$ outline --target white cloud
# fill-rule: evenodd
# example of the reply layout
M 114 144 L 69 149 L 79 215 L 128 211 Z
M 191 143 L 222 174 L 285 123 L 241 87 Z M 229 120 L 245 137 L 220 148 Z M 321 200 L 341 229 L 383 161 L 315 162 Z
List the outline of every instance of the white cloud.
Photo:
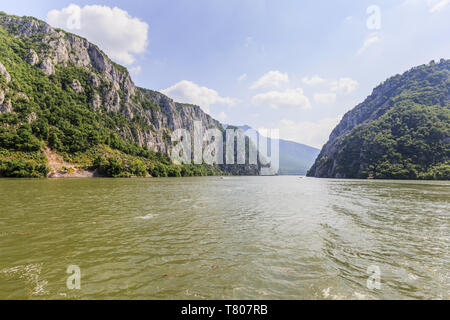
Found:
M 212 89 L 205 87 L 200 86 L 193 82 L 185 80 L 179 82 L 171 87 L 160 91 L 161 92 L 178 102 L 183 103 L 188 103 L 197 105 L 201 107 L 206 113 L 210 113 L 210 106 L 213 104 L 219 104 L 234 105 L 236 100 L 226 97 L 221 97 L 218 92 Z
M 312 107 L 309 100 L 304 94 L 301 88 L 295 89 L 289 89 L 285 91 L 272 91 L 255 95 L 252 99 L 253 105 L 260 106 L 268 106 L 274 109 L 283 108 L 297 108 L 308 109 Z
M 245 73 L 241 75 L 237 78 L 238 82 L 242 82 L 243 81 L 247 78 L 247 74 Z
M 146 49 L 148 42 L 148 24 L 137 18 L 131 17 L 128 12 L 116 7 L 112 8 L 107 6 L 93 5 L 87 5 L 81 8 L 77 5 L 71 4 L 70 6 L 61 10 L 53 10 L 47 13 L 47 22 L 54 27 L 58 27 L 77 34 L 86 38 L 97 45 L 109 55 L 113 59 L 119 62 L 130 66 L 135 60 L 134 54 L 143 53 Z
M 314 100 L 316 103 L 323 104 L 327 104 L 334 103 L 336 100 L 336 94 L 334 93 L 316 93 L 318 94 L 314 94 Z
M 347 77 L 343 77 L 345 78 L 341 78 L 337 81 L 333 82 L 331 90 L 338 93 L 345 94 L 349 94 L 356 90 L 359 84 L 357 81 Z
M 429 11 L 430 13 L 434 13 L 443 10 L 450 2 L 450 0 L 442 0 L 435 4 L 431 3 L 432 6 Z
M 335 128 L 342 118 L 342 116 L 339 116 L 335 118 L 325 118 L 316 122 L 301 122 L 297 123 L 291 120 L 284 120 L 280 121 L 279 125 L 280 129 L 280 137 L 284 139 L 298 142 L 318 148 L 321 148 L 328 140 L 331 132 Z
M 142 69 L 142 67 L 141 66 L 137 66 L 135 67 L 129 68 L 129 72 L 133 75 L 139 75 L 141 73 Z
M 376 32 L 369 34 L 365 39 L 363 44 L 361 48 L 357 51 L 357 55 L 361 55 L 362 54 L 370 47 L 377 43 L 381 42 L 381 36 Z
M 220 112 L 222 113 L 218 114 L 215 118 L 220 121 L 222 122 L 226 120 L 228 117 L 226 113 L 224 112 Z
M 279 71 L 270 71 L 257 80 L 256 82 L 251 85 L 250 89 L 255 89 L 273 87 L 280 87 L 282 84 L 289 83 L 289 77 L 287 73 L 282 73 Z
M 326 80 L 317 75 L 314 76 L 310 78 L 306 77 L 302 79 L 302 81 L 304 84 L 313 86 L 325 83 L 326 81 Z

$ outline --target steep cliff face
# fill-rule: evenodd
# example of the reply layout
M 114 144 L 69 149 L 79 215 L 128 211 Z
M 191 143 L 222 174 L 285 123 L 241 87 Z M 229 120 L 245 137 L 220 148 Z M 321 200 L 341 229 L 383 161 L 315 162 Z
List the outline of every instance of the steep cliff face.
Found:
M 450 174 L 450 60 L 442 60 L 438 63 L 433 62 L 412 69 L 403 74 L 392 77 L 376 88 L 366 100 L 345 115 L 340 123 L 332 132 L 329 140 L 323 148 L 315 163 L 309 172 L 309 176 L 335 178 L 400 178 L 405 179 L 428 178 L 443 178 Z
M 31 17 L 17 17 L 0 13 L 0 117 L 1 126 L 0 133 L 10 138 L 0 137 L 5 150 L 17 149 L 18 143 L 10 142 L 20 135 L 18 131 L 23 129 L 27 136 L 25 146 L 33 140 L 38 150 L 36 138 L 60 154 L 73 155 L 85 153 L 99 145 L 105 145 L 124 152 L 141 153 L 136 147 L 168 155 L 171 145 L 170 136 L 173 131 L 180 128 L 193 130 L 195 121 L 201 121 L 204 129 L 213 128 L 223 130 L 221 124 L 202 111 L 200 107 L 176 102 L 159 92 L 136 87 L 127 69 L 111 61 L 97 46 L 78 36 L 53 28 L 44 22 Z M 23 150 L 30 151 L 23 146 Z
M 136 87 L 126 69 L 112 62 L 97 46 L 78 36 L 53 28 L 44 22 L 28 17 L 15 17 L 3 14 L 0 17 L 0 25 L 9 33 L 21 38 L 29 46 L 27 55 L 22 58 L 32 67 L 41 69 L 45 75 L 50 77 L 56 73 L 58 68 L 71 67 L 84 68 L 89 74 L 88 82 L 83 83 L 82 79 L 73 79 L 71 87 L 76 93 L 82 93 L 85 85 L 94 88 L 94 92 L 89 96 L 89 101 L 93 110 L 100 113 L 105 112 L 112 112 L 126 116 L 131 121 L 138 116 L 145 124 L 139 128 L 121 127 L 118 132 L 125 138 L 135 141 L 141 146 L 146 146 L 150 149 L 158 152 L 167 153 L 169 148 L 168 141 L 164 137 L 165 130 L 171 131 L 181 128 L 191 128 L 194 121 L 202 121 L 204 128 L 216 127 L 222 129 L 220 124 L 202 111 L 200 107 L 177 103 L 160 93 Z M 0 63 L 0 72 L 10 77 L 4 66 Z

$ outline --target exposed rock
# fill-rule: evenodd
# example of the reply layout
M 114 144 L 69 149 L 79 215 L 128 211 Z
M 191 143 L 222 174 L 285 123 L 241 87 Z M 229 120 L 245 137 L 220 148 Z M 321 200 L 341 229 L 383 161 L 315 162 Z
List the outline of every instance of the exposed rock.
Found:
M 98 87 L 101 85 L 101 82 L 99 78 L 96 74 L 92 73 L 91 73 L 89 77 L 89 84 L 92 86 L 97 88 Z
M 2 105 L 4 101 L 5 95 L 3 91 L 0 91 L 0 105 Z
M 8 100 L 4 105 L 0 105 L 0 113 L 9 113 L 13 111 L 12 104 L 11 105 L 11 100 Z
M 21 18 L 4 15 L 0 15 L 0 26 L 17 36 L 37 43 L 46 50 L 37 50 L 33 53 L 30 49 L 28 63 L 40 67 L 46 75 L 55 74 L 55 68 L 73 65 L 84 69 L 90 73 L 87 85 L 97 89 L 90 98 L 90 104 L 95 111 L 101 112 L 103 106 L 108 112 L 120 113 L 129 119 L 140 118 L 145 125 L 141 127 L 137 125 L 131 129 L 129 125 L 117 128 L 118 134 L 125 138 L 138 143 L 142 146 L 146 146 L 151 150 L 168 154 L 171 142 L 167 142 L 167 134 L 172 130 L 184 128 L 192 131 L 194 121 L 201 121 L 205 130 L 212 127 L 221 128 L 220 124 L 196 106 L 175 103 L 174 101 L 161 93 L 136 87 L 126 69 L 112 62 L 97 46 L 78 36 L 54 29 L 44 22 L 31 18 Z M 73 90 L 81 94 L 83 90 L 80 81 L 73 81 L 72 86 Z M 1 107 L 10 112 L 12 108 Z M 88 91 L 84 87 L 84 94 Z M 32 116 L 29 120 L 34 121 Z
M 30 124 L 35 121 L 36 121 L 38 117 L 37 116 L 35 112 L 31 112 L 28 116 L 27 119 L 27 123 Z
M 120 96 L 118 92 L 114 90 L 107 89 L 105 88 L 102 93 L 103 95 L 103 101 L 105 106 L 108 111 L 113 111 L 117 113 L 120 111 Z
M 80 93 L 84 91 L 84 89 L 79 81 L 80 80 L 74 79 L 72 82 L 71 86 L 73 90 L 77 93 Z
M 4 76 L 2 77 L 5 77 L 7 83 L 9 83 L 11 81 L 11 77 L 9 73 L 7 71 L 3 64 L 0 61 L 0 74 Z
M 19 100 L 29 101 L 29 100 L 28 96 L 25 93 L 19 92 L 16 94 L 16 98 Z
M 38 64 L 39 62 L 39 57 L 36 52 L 32 49 L 30 49 L 28 54 L 26 58 L 26 61 L 32 66 L 34 66 Z
M 54 72 L 54 66 L 52 60 L 49 58 L 47 58 L 43 60 L 40 66 L 40 67 L 46 75 L 52 75 Z
M 9 26 L 14 25 L 14 32 L 17 36 L 24 37 L 33 37 L 40 36 L 42 43 L 49 45 L 52 49 L 48 52 L 37 52 L 47 57 L 41 63 L 40 68 L 48 75 L 54 74 L 54 65 L 58 65 L 67 66 L 70 62 L 79 67 L 83 67 L 87 69 L 93 69 L 99 73 L 103 79 L 111 84 L 114 90 L 123 92 L 124 102 L 130 102 L 132 97 L 135 95 L 136 88 L 127 70 L 118 68 L 98 47 L 90 43 L 86 40 L 75 35 L 55 30 L 45 22 L 32 18 L 26 17 L 22 18 L 9 16 L 0 16 L 0 25 L 7 29 Z M 91 79 L 93 87 L 97 87 L 101 85 L 100 79 L 95 75 Z
M 74 165 L 65 161 L 64 161 L 63 157 L 49 149 L 50 148 L 45 148 L 44 151 L 48 161 L 48 166 L 50 171 L 47 178 L 87 178 L 98 177 L 99 175 L 97 171 L 89 171 L 78 168 Z
M 125 113 L 123 114 L 129 118 L 129 119 L 133 120 L 134 116 L 134 113 L 133 113 L 131 105 L 127 103 L 128 104 L 125 104 L 123 113 Z
M 92 106 L 95 111 L 99 111 L 98 110 L 100 107 L 102 103 L 100 96 L 98 93 L 95 93 L 93 97 L 91 102 Z

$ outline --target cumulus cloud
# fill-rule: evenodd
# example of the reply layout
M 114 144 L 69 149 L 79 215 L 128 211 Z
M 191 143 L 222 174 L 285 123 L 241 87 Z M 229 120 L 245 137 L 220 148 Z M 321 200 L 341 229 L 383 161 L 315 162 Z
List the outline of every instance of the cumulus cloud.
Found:
M 335 92 L 347 95 L 355 91 L 359 84 L 357 81 L 347 77 L 345 77 L 333 82 L 331 90 Z
M 273 87 L 279 87 L 283 84 L 289 83 L 289 77 L 287 73 L 282 73 L 279 71 L 270 71 L 257 80 L 257 81 L 250 86 L 250 89 L 255 89 Z
M 362 54 L 370 47 L 377 43 L 381 42 L 381 36 L 376 32 L 369 34 L 365 39 L 363 44 L 361 48 L 357 51 L 357 55 L 361 55 Z
M 309 100 L 304 94 L 301 88 L 295 89 L 289 89 L 285 91 L 272 91 L 255 95 L 252 99 L 253 105 L 260 106 L 268 106 L 274 109 L 283 108 L 295 108 L 308 109 L 312 107 Z
M 316 93 L 318 94 L 314 94 L 314 100 L 316 103 L 323 104 L 327 104 L 334 103 L 336 100 L 336 94 L 334 93 Z
M 183 80 L 168 88 L 160 91 L 163 93 L 178 102 L 194 104 L 200 106 L 206 113 L 210 113 L 210 106 L 213 104 L 220 104 L 233 105 L 236 103 L 233 99 L 226 97 L 221 97 L 218 92 L 212 89 L 206 87 L 200 86 L 193 82 L 185 80 Z
M 144 53 L 148 44 L 148 24 L 140 20 L 129 15 L 127 11 L 121 9 L 116 7 L 112 8 L 107 6 L 93 5 L 87 5 L 83 7 L 73 4 L 60 10 L 53 10 L 47 13 L 47 22 L 51 25 L 77 34 L 86 38 L 97 45 L 109 55 L 109 57 L 123 64 L 130 65 L 135 61 L 135 54 Z
M 306 77 L 302 79 L 302 82 L 307 85 L 311 85 L 312 86 L 322 84 L 326 82 L 326 80 L 317 75 L 314 76 L 310 78 Z
M 342 118 L 342 116 L 339 116 L 335 118 L 325 118 L 321 120 L 314 122 L 313 121 L 307 122 L 295 122 L 291 120 L 284 120 L 280 121 L 279 125 L 280 131 L 280 136 L 284 139 L 298 142 L 306 144 L 317 148 L 321 148 L 328 140 L 330 134 L 334 128 L 335 128 Z

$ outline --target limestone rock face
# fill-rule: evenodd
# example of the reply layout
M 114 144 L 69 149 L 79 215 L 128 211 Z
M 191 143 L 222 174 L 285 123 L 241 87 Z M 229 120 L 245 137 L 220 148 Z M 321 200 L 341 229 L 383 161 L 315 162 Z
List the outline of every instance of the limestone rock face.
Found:
M 84 91 L 84 89 L 81 84 L 79 80 L 75 79 L 72 82 L 71 86 L 73 90 L 77 93 L 80 93 Z
M 120 100 L 120 96 L 118 92 L 114 90 L 103 89 L 102 93 L 104 105 L 106 107 L 107 111 L 112 111 L 117 113 L 119 112 L 121 107 Z
M 102 103 L 100 96 L 98 93 L 95 93 L 93 97 L 91 102 L 92 106 L 95 111 L 99 111 L 98 110 L 100 107 Z
M 37 66 L 47 75 L 53 75 L 57 68 L 72 66 L 84 69 L 90 73 L 86 83 L 81 78 L 73 80 L 70 87 L 79 94 L 89 94 L 88 101 L 93 110 L 97 112 L 109 112 L 121 114 L 130 120 L 139 118 L 139 123 L 145 123 L 141 126 L 132 128 L 128 127 L 117 128 L 118 134 L 154 151 L 168 153 L 171 147 L 166 134 L 181 127 L 193 131 L 194 121 L 202 121 L 204 129 L 212 127 L 222 129 L 221 124 L 206 114 L 197 106 L 176 103 L 171 99 L 161 93 L 136 87 L 132 80 L 128 71 L 114 63 L 95 45 L 80 37 L 53 28 L 44 22 L 28 17 L 21 18 L 4 15 L 0 15 L 0 26 L 17 37 L 36 42 L 38 49 L 30 49 L 24 60 L 32 66 Z M 12 112 L 12 107 L 8 104 L 1 104 L 2 112 Z M 0 63 L 0 71 L 10 82 L 10 77 L 5 68 Z M 0 96 L 0 100 L 5 100 L 4 94 Z M 32 116 L 29 120 L 34 121 Z
M 4 92 L 0 90 L 0 105 L 2 105 L 4 101 L 5 96 Z
M 38 64 L 39 62 L 39 57 L 36 52 L 32 49 L 30 49 L 28 54 L 26 58 L 26 61 L 32 66 L 34 66 Z
M 7 83 L 9 83 L 11 81 L 11 77 L 10 75 L 2 63 L 0 61 L 0 74 L 5 78 Z
M 101 85 L 101 82 L 99 78 L 96 74 L 92 73 L 91 73 L 89 77 L 89 84 L 94 87 L 97 88 Z
M 47 75 L 51 75 L 55 72 L 53 63 L 51 59 L 49 58 L 47 58 L 43 60 L 40 66 L 40 67 L 45 74 Z

